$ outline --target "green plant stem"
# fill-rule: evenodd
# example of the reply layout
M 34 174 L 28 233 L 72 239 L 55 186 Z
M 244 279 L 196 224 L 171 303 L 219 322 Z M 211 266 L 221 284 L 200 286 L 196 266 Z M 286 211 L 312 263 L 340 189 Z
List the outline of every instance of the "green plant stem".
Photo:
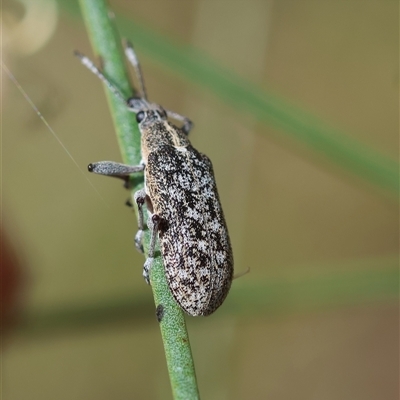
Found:
M 162 318 L 158 318 L 166 356 L 169 374 L 173 393 L 175 399 L 195 399 L 199 397 L 194 367 L 184 314 L 172 297 L 165 277 L 164 268 L 161 258 L 157 257 L 154 261 L 151 270 L 150 277 L 151 285 L 156 306 L 163 309 Z M 127 98 L 132 95 L 132 91 L 127 72 L 121 43 L 108 9 L 106 2 L 102 0 L 79 0 L 82 12 L 95 54 L 101 57 L 103 72 L 120 90 Z M 121 151 L 124 162 L 133 165 L 139 164 L 141 159 L 140 148 L 140 135 L 134 114 L 128 111 L 127 107 L 106 88 L 106 93 L 112 114 Z M 132 193 L 143 186 L 143 180 L 138 178 L 132 180 L 133 189 Z M 144 245 L 146 253 L 149 245 L 149 233 L 145 232 Z

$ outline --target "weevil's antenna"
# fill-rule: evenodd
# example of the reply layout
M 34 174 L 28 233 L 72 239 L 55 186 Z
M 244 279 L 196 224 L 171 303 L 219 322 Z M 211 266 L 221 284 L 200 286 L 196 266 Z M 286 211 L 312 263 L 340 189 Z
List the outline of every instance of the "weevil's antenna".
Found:
M 127 104 L 127 100 L 126 98 L 116 86 L 107 78 L 105 76 L 94 64 L 89 58 L 77 51 L 74 51 L 74 55 L 79 58 L 82 64 L 98 77 L 101 81 L 105 83 L 111 92 L 115 95 L 122 101 L 126 104 Z
M 147 101 L 147 95 L 143 76 L 141 71 L 141 67 L 137 56 L 131 43 L 127 40 L 125 42 L 125 52 L 126 56 L 133 67 L 135 71 L 135 73 L 140 85 L 140 97 Z

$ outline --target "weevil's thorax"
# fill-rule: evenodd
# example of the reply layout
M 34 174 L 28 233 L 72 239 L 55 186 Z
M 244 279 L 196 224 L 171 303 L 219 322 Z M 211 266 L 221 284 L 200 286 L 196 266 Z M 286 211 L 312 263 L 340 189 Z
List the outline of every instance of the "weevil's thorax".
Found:
M 187 135 L 179 128 L 168 121 L 166 113 L 161 106 L 154 104 L 149 104 L 147 109 L 142 111 L 145 113 L 142 120 L 139 124 L 139 128 L 141 132 L 141 142 L 142 158 L 146 165 L 147 162 L 148 154 L 159 149 L 164 146 L 172 146 L 184 152 L 186 147 L 190 145 Z

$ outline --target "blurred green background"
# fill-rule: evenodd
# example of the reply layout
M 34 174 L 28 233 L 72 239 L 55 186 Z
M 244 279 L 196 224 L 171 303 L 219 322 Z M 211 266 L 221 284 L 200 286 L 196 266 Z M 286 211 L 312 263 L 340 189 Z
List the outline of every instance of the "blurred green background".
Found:
M 111 4 L 123 36 L 130 37 L 140 56 L 150 99 L 189 117 L 196 123 L 191 138 L 193 145 L 212 159 L 233 245 L 237 273 L 251 267 L 251 273 L 236 281 L 224 305 L 212 317 L 187 319 L 201 395 L 205 399 L 332 399 L 398 400 L 399 363 L 398 255 L 399 45 L 399 5 L 397 1 L 264 0 L 138 1 L 112 0 Z M 141 277 L 143 257 L 134 250 L 133 237 L 138 225 L 132 212 L 122 205 L 128 196 L 117 181 L 85 173 L 88 162 L 121 159 L 101 83 L 87 72 L 71 54 L 75 48 L 93 57 L 76 1 L 2 0 L 2 58 L 83 171 L 79 171 L 6 74 L 2 71 L 2 227 L 17 256 L 12 257 L 13 281 L 3 278 L 2 291 L 11 292 L 4 327 L 15 321 L 3 339 L 2 394 L 5 400 L 38 399 L 170 399 L 171 393 L 151 292 Z

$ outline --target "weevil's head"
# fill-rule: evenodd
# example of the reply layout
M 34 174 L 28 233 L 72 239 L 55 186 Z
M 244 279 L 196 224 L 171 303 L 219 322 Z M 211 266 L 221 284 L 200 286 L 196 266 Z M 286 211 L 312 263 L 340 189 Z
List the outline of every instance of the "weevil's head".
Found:
M 136 119 L 139 124 L 139 128 L 145 128 L 154 123 L 158 122 L 167 121 L 167 114 L 165 110 L 159 105 L 155 103 L 150 103 L 146 100 L 142 98 L 130 98 L 128 101 L 128 106 L 130 110 L 136 113 Z

